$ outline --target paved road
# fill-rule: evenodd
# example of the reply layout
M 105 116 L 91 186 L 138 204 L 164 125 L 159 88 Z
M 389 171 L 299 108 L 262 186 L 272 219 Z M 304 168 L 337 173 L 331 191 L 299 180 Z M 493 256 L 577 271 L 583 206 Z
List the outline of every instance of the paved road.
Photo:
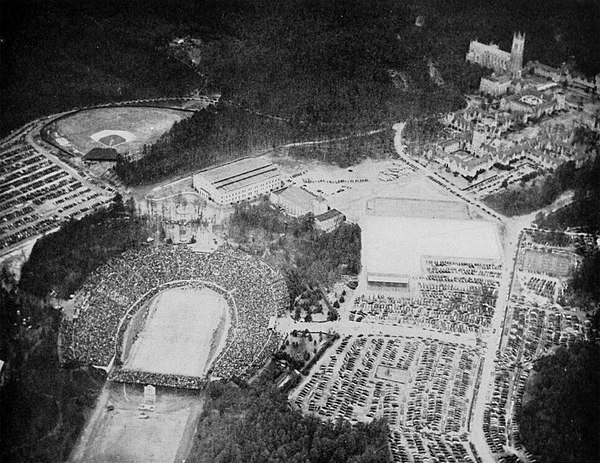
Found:
M 289 333 L 294 330 L 301 331 L 307 329 L 312 332 L 336 332 L 342 336 L 347 335 L 352 335 L 356 336 L 360 334 L 367 335 L 389 336 L 420 337 L 434 339 L 446 342 L 460 343 L 471 346 L 476 346 L 476 333 L 454 333 L 413 326 L 373 323 L 357 322 L 346 320 L 340 320 L 331 322 L 313 322 L 309 323 L 301 322 L 296 322 L 290 317 L 283 317 L 276 320 L 275 329 L 282 333 Z
M 484 463 L 494 463 L 495 459 L 485 439 L 483 428 L 485 405 L 490 398 L 493 391 L 493 383 L 494 361 L 496 357 L 496 352 L 500 345 L 502 330 L 511 284 L 518 238 L 521 228 L 519 222 L 508 222 L 507 229 L 506 244 L 502 277 L 491 326 L 492 332 L 488 340 L 488 344 L 484 359 L 480 385 L 473 410 L 473 417 L 470 440 L 473 443 Z
M 405 124 L 401 123 L 402 124 L 395 124 L 394 129 L 396 132 L 394 139 L 395 148 L 399 156 L 408 164 L 417 170 L 422 172 L 428 177 L 434 181 L 442 185 L 451 193 L 460 199 L 469 203 L 477 207 L 495 219 L 503 223 L 507 218 L 496 212 L 480 201 L 462 191 L 442 177 L 438 175 L 433 171 L 427 167 L 420 164 L 404 153 L 402 138 L 401 134 Z

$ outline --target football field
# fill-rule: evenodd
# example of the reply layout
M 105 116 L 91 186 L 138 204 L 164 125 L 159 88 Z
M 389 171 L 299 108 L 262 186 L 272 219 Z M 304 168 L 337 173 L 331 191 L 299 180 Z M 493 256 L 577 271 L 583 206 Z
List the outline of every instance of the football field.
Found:
M 143 329 L 133 345 L 125 365 L 127 369 L 158 373 L 191 376 L 202 376 L 215 353 L 221 337 L 226 331 L 225 322 L 228 317 L 227 301 L 219 293 L 207 288 L 194 288 L 184 287 L 170 289 L 162 292 L 150 301 L 150 314 Z

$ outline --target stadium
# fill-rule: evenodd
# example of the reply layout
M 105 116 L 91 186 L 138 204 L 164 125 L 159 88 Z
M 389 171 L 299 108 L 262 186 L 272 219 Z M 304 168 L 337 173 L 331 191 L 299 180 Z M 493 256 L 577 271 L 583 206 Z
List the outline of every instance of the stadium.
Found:
M 174 124 L 190 116 L 193 112 L 166 108 L 122 106 L 120 107 L 106 107 L 82 110 L 67 115 L 56 120 L 44 128 L 43 133 L 44 139 L 73 156 L 79 157 L 84 155 L 94 148 L 113 149 L 120 154 L 130 154 L 134 157 L 140 153 L 143 146 L 152 144 Z
M 65 318 L 61 327 L 60 352 L 62 362 L 75 362 L 107 369 L 111 380 L 123 382 L 196 389 L 203 387 L 206 378 L 250 377 L 279 344 L 275 333 L 268 328 L 271 321 L 287 303 L 288 293 L 283 277 L 265 263 L 239 251 L 220 249 L 211 254 L 191 252 L 186 246 L 153 246 L 149 245 L 112 260 L 94 272 L 76 295 L 72 319 Z

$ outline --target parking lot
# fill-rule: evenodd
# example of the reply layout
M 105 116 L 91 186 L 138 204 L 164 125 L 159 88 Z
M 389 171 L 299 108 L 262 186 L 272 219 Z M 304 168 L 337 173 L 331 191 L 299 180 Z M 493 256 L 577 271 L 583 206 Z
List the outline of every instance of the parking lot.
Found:
M 589 336 L 590 323 L 577 308 L 559 306 L 556 301 L 567 282 L 573 258 L 574 240 L 563 239 L 564 245 L 540 242 L 539 236 L 534 240 L 532 235 L 538 231 L 526 230 L 521 234 L 516 259 L 516 270 L 509 300 L 502 338 L 493 374 L 493 387 L 486 401 L 483 424 L 485 440 L 494 454 L 498 456 L 506 454 L 516 456 L 520 461 L 535 462 L 535 458 L 528 454 L 522 444 L 517 423 L 513 416 L 521 409 L 526 384 L 536 359 L 549 354 L 559 346 L 567 347 L 577 340 Z
M 468 461 L 472 458 L 466 440 L 471 402 L 481 359 L 480 348 L 422 337 L 383 335 L 353 336 L 347 335 L 336 342 L 314 368 L 309 376 L 290 396 L 291 403 L 302 411 L 330 420 L 344 419 L 354 423 L 368 421 L 378 417 L 386 417 L 391 429 L 390 444 L 396 461 L 427 461 L 425 457 L 436 457 L 438 461 Z
M 81 217 L 96 207 L 109 202 L 111 198 L 108 191 L 93 186 L 51 156 L 35 142 L 29 130 L 16 137 L 4 141 L 0 148 L 0 253 L 6 253 L 31 239 L 56 228 L 66 220 Z M 38 130 L 34 126 L 31 130 Z

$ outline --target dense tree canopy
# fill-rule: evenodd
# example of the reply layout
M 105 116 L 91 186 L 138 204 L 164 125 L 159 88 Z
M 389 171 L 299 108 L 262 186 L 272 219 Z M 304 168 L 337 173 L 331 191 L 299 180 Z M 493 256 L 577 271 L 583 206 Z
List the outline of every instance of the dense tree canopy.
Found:
M 145 148 L 144 156 L 140 160 L 133 162 L 119 162 L 115 170 L 122 180 L 128 184 L 151 183 L 161 180 L 166 177 L 204 168 L 214 164 L 250 155 L 286 143 L 299 141 L 307 137 L 319 137 L 319 131 L 299 124 L 293 125 L 288 122 L 265 116 L 258 115 L 235 106 L 220 103 L 215 107 L 209 107 L 177 123 L 153 145 Z
M 527 385 L 522 411 L 517 417 L 525 446 L 532 453 L 541 457 L 541 461 L 549 463 L 555 462 L 592 463 L 600 460 L 600 347 L 594 342 L 579 342 L 569 348 L 559 348 L 553 355 L 540 359 L 536 365 L 534 375 Z
M 304 291 L 307 286 L 333 283 L 343 274 L 357 275 L 361 267 L 361 229 L 357 224 L 345 223 L 328 234 L 314 229 L 314 217 L 310 214 L 300 218 L 288 217 L 265 201 L 256 205 L 241 204 L 237 206 L 230 220 L 230 236 L 249 252 L 261 255 L 283 270 L 285 274 L 291 300 Z
M 572 187 L 574 190 L 574 197 L 572 203 L 561 209 L 555 213 L 542 217 L 537 221 L 539 226 L 550 228 L 557 228 L 578 227 L 592 233 L 596 233 L 600 232 L 600 184 L 597 179 L 600 178 L 600 156 L 596 155 L 596 160 L 585 169 L 582 170 L 574 179 Z
M 264 112 L 307 121 L 356 125 L 400 119 L 423 112 L 433 113 L 461 105 L 461 93 L 478 86 L 481 69 L 464 62 L 469 40 L 494 41 L 504 50 L 510 50 L 513 30 L 526 31 L 525 60 L 536 59 L 554 66 L 572 58 L 581 70 L 588 73 L 600 72 L 599 4 L 593 0 L 474 1 L 397 0 L 337 2 L 326 0 L 245 1 L 195 0 L 145 0 L 86 2 L 71 0 L 24 1 L 10 0 L 1 3 L 2 34 L 0 79 L 3 86 L 0 101 L 3 111 L 1 134 L 36 117 L 90 104 L 146 97 L 185 94 L 191 90 L 219 91 L 228 99 Z M 202 39 L 198 69 L 193 69 L 167 52 L 170 39 L 189 35 Z M 429 79 L 429 61 L 435 64 L 445 84 L 440 88 Z M 400 72 L 408 87 L 394 85 L 389 70 Z M 415 25 L 416 16 L 424 17 L 424 25 Z
M 303 416 L 300 412 L 290 410 L 285 396 L 269 385 L 259 384 L 246 388 L 240 388 L 231 384 L 212 384 L 209 389 L 209 398 L 198 427 L 198 438 L 187 461 L 195 463 L 335 463 L 383 463 L 391 461 L 387 440 L 388 428 L 384 421 L 377 420 L 369 424 L 350 425 L 346 420 L 335 423 L 324 422 L 314 417 Z
M 40 238 L 36 243 L 29 258 L 22 267 L 20 285 L 21 290 L 43 298 L 53 290 L 59 298 L 66 298 L 75 291 L 95 268 L 126 250 L 144 243 L 149 235 L 146 221 L 134 215 L 133 204 L 124 205 L 119 194 L 111 207 L 99 210 L 77 221 L 72 221 L 66 224 L 58 231 Z
M 494 209 L 508 216 L 522 215 L 535 211 L 551 204 L 565 191 L 575 189 L 577 193 L 574 203 L 578 205 L 574 215 L 582 220 L 584 216 L 596 216 L 596 220 L 600 219 L 600 213 L 593 207 L 598 204 L 597 185 L 593 185 L 593 175 L 600 171 L 600 163 L 596 160 L 576 169 L 574 161 L 566 162 L 540 180 L 535 180 L 528 186 L 518 185 L 505 189 L 484 198 L 484 202 Z
M 57 336 L 62 312 L 37 298 L 19 291 L 7 276 L 3 275 L 0 285 L 0 359 L 6 362 L 3 369 L 3 383 L 0 391 L 0 460 L 4 462 L 60 462 L 66 460 L 85 422 L 85 418 L 105 380 L 104 372 L 91 368 L 62 369 L 57 354 Z

